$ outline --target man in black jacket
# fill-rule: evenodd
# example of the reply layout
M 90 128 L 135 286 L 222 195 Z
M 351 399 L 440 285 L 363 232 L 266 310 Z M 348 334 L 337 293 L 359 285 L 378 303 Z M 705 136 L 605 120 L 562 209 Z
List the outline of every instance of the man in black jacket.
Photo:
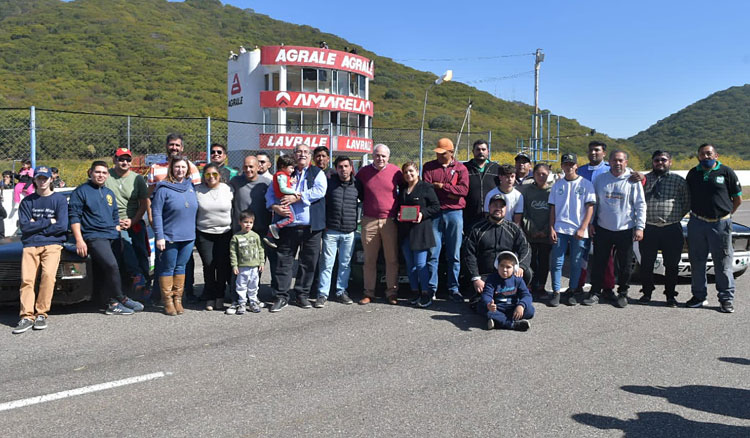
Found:
M 323 246 L 319 266 L 318 290 L 315 308 L 323 308 L 328 299 L 331 283 L 331 277 L 337 254 L 339 259 L 336 283 L 336 299 L 343 304 L 353 304 L 346 289 L 348 284 L 350 272 L 350 263 L 353 251 L 354 239 L 354 233 L 357 227 L 358 191 L 354 181 L 353 172 L 353 164 L 350 158 L 345 156 L 338 156 L 334 164 L 336 171 L 329 179 L 326 195 L 326 228 L 323 233 L 322 242 Z
M 481 295 L 486 277 L 496 271 L 494 262 L 498 254 L 503 251 L 511 251 L 515 253 L 519 260 L 518 270 L 515 275 L 523 278 L 528 285 L 532 277 L 530 266 L 531 254 L 529 245 L 520 227 L 514 223 L 504 219 L 506 206 L 505 198 L 499 193 L 491 198 L 489 208 L 489 216 L 475 224 L 465 237 L 462 247 L 462 262 L 472 282 L 472 289 L 476 294 Z M 477 300 L 471 300 L 473 304 Z
M 498 164 L 489 160 L 489 147 L 485 140 L 479 139 L 473 143 L 473 152 L 474 158 L 464 163 L 468 170 L 469 178 L 469 189 L 463 214 L 464 235 L 468 234 L 474 224 L 481 220 L 484 216 L 483 209 L 484 200 L 488 193 L 498 185 L 498 176 L 499 168 Z

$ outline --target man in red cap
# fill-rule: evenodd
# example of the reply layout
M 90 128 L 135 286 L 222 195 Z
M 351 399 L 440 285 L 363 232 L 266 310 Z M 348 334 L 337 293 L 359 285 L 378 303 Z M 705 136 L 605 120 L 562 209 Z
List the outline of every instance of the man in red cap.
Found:
M 443 244 L 446 249 L 446 260 L 448 264 L 447 287 L 451 299 L 457 302 L 463 302 L 463 297 L 459 290 L 458 280 L 460 269 L 460 254 L 463 226 L 463 216 L 462 211 L 466 204 L 466 198 L 469 188 L 469 178 L 468 171 L 464 164 L 454 159 L 454 146 L 451 140 L 447 138 L 440 138 L 435 151 L 437 159 L 424 164 L 423 177 L 424 181 L 432 184 L 440 202 L 441 208 L 440 212 L 433 220 L 433 228 L 437 245 L 430 250 L 428 262 L 430 272 L 429 291 L 424 291 L 419 303 L 420 307 L 426 307 L 430 305 L 438 284 L 438 262 Z

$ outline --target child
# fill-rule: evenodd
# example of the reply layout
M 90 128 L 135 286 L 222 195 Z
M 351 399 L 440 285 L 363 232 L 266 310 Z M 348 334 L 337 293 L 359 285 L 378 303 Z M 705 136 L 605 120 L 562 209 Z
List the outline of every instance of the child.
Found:
M 534 315 L 534 309 L 531 295 L 522 277 L 516 276 L 518 259 L 514 253 L 509 251 L 503 251 L 496 258 L 495 265 L 497 272 L 488 276 L 482 293 L 482 299 L 487 312 L 488 321 L 486 326 L 490 330 L 496 327 L 524 331 L 530 329 L 530 320 Z
M 31 167 L 31 160 L 24 160 L 20 172 L 14 176 L 18 181 L 14 188 L 14 196 L 13 201 L 15 206 L 20 203 L 22 195 L 26 196 L 34 193 L 33 181 L 34 171 Z
M 273 175 L 273 188 L 277 199 L 281 199 L 285 195 L 300 195 L 295 189 L 296 179 L 291 176 L 294 171 L 294 167 L 296 163 L 295 159 L 289 155 L 281 155 L 277 161 L 277 167 L 278 171 Z M 295 218 L 292 209 L 288 209 L 290 213 L 289 217 L 282 218 L 269 226 L 269 234 L 275 239 L 279 238 L 278 230 L 294 222 Z M 276 245 L 267 238 L 264 240 L 271 247 L 276 248 Z
M 257 297 L 259 286 L 259 275 L 263 270 L 265 259 L 264 252 L 259 235 L 252 231 L 255 216 L 252 211 L 247 210 L 240 213 L 239 219 L 241 230 L 232 237 L 230 245 L 230 261 L 233 271 L 236 276 L 236 292 L 239 298 L 226 310 L 226 314 L 236 314 L 240 315 L 245 313 L 246 303 L 252 313 L 259 313 L 262 306 Z

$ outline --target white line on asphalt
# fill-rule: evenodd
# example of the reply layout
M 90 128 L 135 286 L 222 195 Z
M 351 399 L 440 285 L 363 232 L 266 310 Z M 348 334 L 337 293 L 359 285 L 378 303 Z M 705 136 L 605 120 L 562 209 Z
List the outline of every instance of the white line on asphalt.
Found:
M 149 374 L 88 386 L 70 390 L 13 401 L 0 404 L 0 412 L 13 409 L 66 398 L 114 388 L 118 387 L 147 381 L 163 377 L 172 373 L 158 372 Z

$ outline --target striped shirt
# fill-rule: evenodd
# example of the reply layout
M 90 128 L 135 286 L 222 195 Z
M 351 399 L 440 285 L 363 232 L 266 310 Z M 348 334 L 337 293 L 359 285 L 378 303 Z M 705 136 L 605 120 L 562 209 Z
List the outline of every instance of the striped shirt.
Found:
M 163 162 L 161 163 L 156 163 L 151 166 L 147 175 L 147 181 L 149 186 L 154 186 L 159 182 L 167 178 L 169 162 Z M 201 175 L 199 170 L 193 163 L 189 161 L 189 177 L 193 184 L 196 185 L 201 183 Z
M 690 210 L 690 201 L 687 183 L 685 179 L 678 175 L 670 172 L 660 175 L 651 172 L 645 175 L 646 180 L 644 190 L 646 199 L 647 211 L 646 223 L 652 225 L 662 226 L 679 222 Z

